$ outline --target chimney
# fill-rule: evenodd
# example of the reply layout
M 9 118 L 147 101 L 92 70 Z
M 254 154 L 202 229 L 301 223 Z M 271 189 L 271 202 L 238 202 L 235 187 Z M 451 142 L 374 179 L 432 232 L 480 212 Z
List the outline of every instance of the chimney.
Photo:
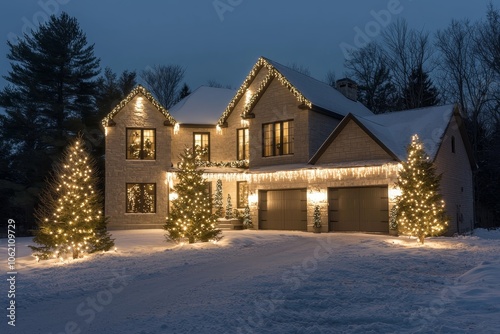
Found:
M 344 78 L 336 81 L 336 89 L 349 99 L 355 101 L 357 101 L 358 91 L 356 82 L 348 78 Z

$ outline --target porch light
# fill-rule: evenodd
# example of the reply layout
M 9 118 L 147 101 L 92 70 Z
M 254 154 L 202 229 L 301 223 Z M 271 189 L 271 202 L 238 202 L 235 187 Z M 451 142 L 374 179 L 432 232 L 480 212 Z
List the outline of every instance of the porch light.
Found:
M 178 198 L 178 194 L 175 192 L 170 192 L 169 196 L 169 200 L 172 201 L 176 200 Z
M 391 201 L 395 201 L 397 197 L 401 195 L 402 193 L 401 189 L 397 187 L 393 188 L 389 188 L 388 193 L 389 198 Z
M 139 112 L 143 112 L 144 108 L 143 99 L 143 97 L 138 97 L 136 101 L 135 108 L 135 110 Z
M 220 125 L 218 123 L 216 126 L 216 133 L 218 134 L 222 134 L 222 129 Z
M 314 189 L 311 189 L 309 193 L 309 198 L 313 204 L 318 204 L 322 202 L 326 199 L 325 193 L 318 188 Z
M 174 135 L 177 135 L 179 133 L 179 129 L 180 127 L 179 123 L 175 123 L 174 128 Z
M 253 205 L 257 204 L 258 200 L 258 194 L 255 192 L 251 192 L 248 197 L 248 201 L 249 205 Z

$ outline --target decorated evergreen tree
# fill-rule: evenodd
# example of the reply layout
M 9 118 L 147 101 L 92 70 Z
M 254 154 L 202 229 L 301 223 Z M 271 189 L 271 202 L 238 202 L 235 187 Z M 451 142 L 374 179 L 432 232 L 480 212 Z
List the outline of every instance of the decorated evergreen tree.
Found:
M 436 171 L 430 159 L 425 152 L 423 145 L 417 135 L 413 135 L 411 144 L 407 148 L 408 156 L 407 161 L 402 162 L 403 167 L 399 174 L 396 184 L 401 190 L 401 195 L 396 198 L 396 216 L 399 232 L 403 234 L 417 237 L 419 241 L 423 244 L 426 236 L 435 236 L 444 233 L 447 227 L 448 221 L 444 207 L 444 202 L 439 192 L 441 175 L 436 175 Z
M 192 148 L 186 148 L 180 156 L 181 160 L 177 174 L 179 181 L 174 187 L 174 191 L 178 194 L 178 198 L 172 201 L 172 207 L 166 221 L 164 228 L 168 233 L 167 238 L 176 242 L 179 242 L 187 238 L 190 244 L 199 241 L 206 242 L 210 240 L 221 240 L 221 230 L 216 228 L 216 217 L 211 211 L 211 201 L 210 197 L 206 192 L 206 188 L 205 181 L 202 175 L 204 171 L 197 169 L 197 160 L 199 160 L 199 150 L 194 151 Z
M 245 228 L 252 228 L 253 226 L 252 219 L 250 213 L 250 209 L 248 205 L 247 205 L 244 210 L 243 215 L 243 224 Z
M 74 259 L 85 253 L 108 250 L 115 244 L 106 230 L 106 221 L 102 211 L 102 195 L 96 189 L 97 180 L 94 161 L 85 149 L 81 136 L 71 145 L 64 152 L 62 161 L 54 170 L 51 181 L 41 195 L 41 204 L 34 214 L 39 229 L 35 232 L 34 242 L 40 246 L 29 246 L 33 251 L 33 255 L 41 259 L 47 259 L 51 257 L 63 257 L 67 254 L 71 254 Z
M 225 218 L 228 219 L 233 219 L 234 217 L 232 205 L 231 198 L 230 194 L 228 194 L 227 201 L 226 209 L 226 213 Z
M 321 227 L 321 216 L 320 207 L 319 205 L 315 205 L 314 210 L 314 214 L 313 219 L 314 225 L 312 226 L 319 228 Z
M 223 200 L 222 187 L 222 183 L 221 179 L 218 179 L 216 183 L 216 189 L 214 197 L 215 214 L 218 218 L 222 218 L 223 216 Z

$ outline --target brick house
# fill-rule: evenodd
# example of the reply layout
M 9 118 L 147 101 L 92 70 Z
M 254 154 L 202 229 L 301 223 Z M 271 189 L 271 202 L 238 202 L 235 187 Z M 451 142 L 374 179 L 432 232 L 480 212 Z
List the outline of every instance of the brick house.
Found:
M 473 227 L 473 198 L 472 171 L 475 166 L 459 111 L 455 105 L 440 106 L 375 115 L 356 100 L 356 84 L 347 79 L 337 81 L 337 89 L 266 58 L 260 58 L 237 91 L 202 86 L 169 110 L 165 110 L 144 87 L 138 86 L 102 120 L 106 135 L 106 216 L 110 216 L 109 229 L 146 228 L 160 228 L 167 215 L 173 187 L 176 181 L 175 172 L 179 153 L 186 147 L 197 145 L 207 148 L 208 152 L 202 159 L 208 191 L 212 193 L 219 178 L 223 184 L 223 199 L 230 193 L 234 207 L 241 209 L 249 205 L 255 228 L 266 229 L 312 231 L 314 206 L 320 206 L 323 231 L 357 231 L 389 233 L 389 213 L 398 191 L 394 186 L 401 160 L 406 158 L 406 148 L 413 134 L 418 134 L 442 177 L 441 190 L 451 219 L 448 234 L 465 232 Z

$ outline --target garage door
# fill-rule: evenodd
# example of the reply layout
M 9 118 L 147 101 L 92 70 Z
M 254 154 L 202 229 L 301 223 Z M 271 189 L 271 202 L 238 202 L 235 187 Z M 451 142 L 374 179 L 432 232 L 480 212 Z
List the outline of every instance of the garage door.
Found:
M 295 189 L 293 190 L 283 190 L 259 191 L 259 229 L 286 230 L 307 230 L 307 200 L 306 189 Z
M 381 232 L 388 233 L 388 193 L 387 186 L 383 187 L 335 188 L 329 188 L 329 231 L 352 231 Z

